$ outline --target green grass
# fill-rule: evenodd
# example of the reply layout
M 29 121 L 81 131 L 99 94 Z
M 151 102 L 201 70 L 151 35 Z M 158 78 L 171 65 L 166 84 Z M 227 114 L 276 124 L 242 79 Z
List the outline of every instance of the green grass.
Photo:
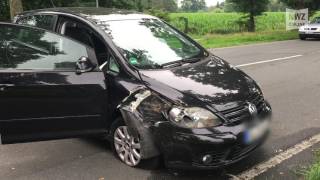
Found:
M 316 154 L 316 160 L 314 164 L 309 168 L 305 174 L 305 179 L 308 180 L 319 180 L 320 178 L 320 152 L 319 150 Z
M 192 37 L 206 48 L 215 48 L 232 46 L 243 45 L 258 43 L 265 42 L 288 40 L 297 39 L 298 35 L 299 34 L 295 31 L 269 31 L 265 32 L 261 32 L 249 33 L 247 32 L 230 34 L 226 35 L 216 34 L 210 34 L 202 36 L 193 35 Z
M 285 16 L 285 12 L 267 12 L 260 16 L 256 18 L 256 32 L 252 33 L 246 32 L 246 28 L 243 23 L 239 22 L 246 22 L 243 20 L 239 20 L 244 14 L 236 13 L 211 13 L 201 12 L 199 13 L 174 13 L 170 14 L 171 24 L 179 29 L 183 31 L 184 29 L 184 22 L 179 19 L 180 17 L 184 17 L 188 19 L 189 25 L 189 35 L 195 39 L 206 48 L 214 48 L 232 46 L 250 44 L 264 42 L 268 42 L 286 40 L 297 39 L 298 35 L 297 31 L 286 31 Z
M 243 23 L 239 23 L 239 20 L 243 15 L 239 13 L 174 13 L 170 14 L 171 24 L 178 28 L 182 30 L 184 29 L 184 22 L 179 19 L 180 17 L 184 17 L 188 19 L 189 25 L 189 33 L 192 34 L 202 35 L 215 33 L 224 34 L 239 32 L 245 31 L 246 29 Z M 261 16 L 257 17 L 256 25 L 256 29 L 258 32 L 263 31 L 285 30 L 285 12 L 266 12 Z

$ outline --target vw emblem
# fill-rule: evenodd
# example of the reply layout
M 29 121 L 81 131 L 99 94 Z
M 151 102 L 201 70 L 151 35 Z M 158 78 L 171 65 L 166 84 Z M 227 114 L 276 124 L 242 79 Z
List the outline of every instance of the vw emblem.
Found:
M 250 114 L 251 114 L 252 117 L 256 117 L 258 113 L 257 108 L 253 103 L 248 102 L 248 107 L 247 105 Z

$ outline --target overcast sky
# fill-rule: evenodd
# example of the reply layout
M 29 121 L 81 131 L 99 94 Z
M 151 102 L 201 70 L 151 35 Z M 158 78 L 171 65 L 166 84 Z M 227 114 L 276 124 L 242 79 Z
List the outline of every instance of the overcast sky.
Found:
M 205 0 L 208 7 L 211 6 L 212 6 L 216 5 L 218 1 L 221 2 L 225 1 L 223 0 Z M 183 0 L 178 0 L 180 4 L 180 2 Z

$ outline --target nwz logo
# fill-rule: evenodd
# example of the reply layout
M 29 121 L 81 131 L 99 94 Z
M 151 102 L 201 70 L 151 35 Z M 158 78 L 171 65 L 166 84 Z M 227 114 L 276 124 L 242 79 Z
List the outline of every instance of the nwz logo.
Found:
M 306 13 L 295 13 L 291 15 L 290 18 L 292 20 L 306 20 Z

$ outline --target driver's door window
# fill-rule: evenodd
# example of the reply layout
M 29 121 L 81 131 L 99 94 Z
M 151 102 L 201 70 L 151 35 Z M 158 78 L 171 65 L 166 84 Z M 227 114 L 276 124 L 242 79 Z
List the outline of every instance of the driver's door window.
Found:
M 78 59 L 83 56 L 95 61 L 94 53 L 90 52 L 93 50 L 82 44 L 56 34 L 44 30 L 12 25 L 0 25 L 1 42 L 2 51 L 1 56 L 0 68 L 29 70 L 41 70 L 64 71 L 75 71 L 75 64 Z

